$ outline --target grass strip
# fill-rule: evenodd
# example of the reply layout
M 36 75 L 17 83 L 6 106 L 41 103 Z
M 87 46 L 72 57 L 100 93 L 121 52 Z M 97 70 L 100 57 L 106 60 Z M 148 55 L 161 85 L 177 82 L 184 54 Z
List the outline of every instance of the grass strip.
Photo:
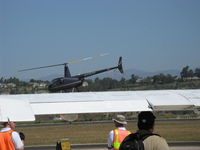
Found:
M 110 130 L 114 129 L 114 127 L 113 123 L 104 123 L 100 124 L 73 124 L 53 126 L 26 127 L 19 127 L 15 130 L 23 132 L 26 136 L 25 146 L 34 145 L 53 145 L 59 140 L 63 138 L 69 138 L 71 144 L 76 144 L 99 143 L 106 143 L 107 141 L 107 137 Z M 200 120 L 196 120 L 194 121 L 164 121 L 156 122 L 155 129 L 155 133 L 157 133 L 164 137 L 168 142 L 185 141 L 200 141 Z M 131 122 L 126 126 L 130 131 L 135 132 L 137 129 L 137 123 L 135 122 Z

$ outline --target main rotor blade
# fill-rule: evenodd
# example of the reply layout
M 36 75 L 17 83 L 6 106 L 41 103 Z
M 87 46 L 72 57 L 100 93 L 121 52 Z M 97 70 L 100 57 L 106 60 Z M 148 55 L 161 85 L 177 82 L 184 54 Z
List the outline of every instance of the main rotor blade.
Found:
M 18 72 L 20 72 L 32 70 L 40 69 L 45 68 L 58 66 L 67 64 L 68 63 L 64 63 L 60 64 L 52 65 L 47 66 L 37 67 L 26 69 L 19 70 Z
M 30 68 L 26 69 L 19 70 L 18 72 L 20 72 L 32 70 L 41 69 L 45 68 L 58 66 L 63 65 L 71 64 L 79 62 L 84 61 L 98 57 L 108 55 L 111 53 L 102 53 L 104 54 L 100 54 L 95 56 L 88 57 L 81 59 L 69 62 L 65 63 L 58 64 L 45 66 L 39 67 Z
M 84 61 L 91 59 L 93 59 L 97 57 L 108 55 L 111 53 L 102 53 L 104 54 L 95 55 L 97 56 L 92 56 L 84 58 L 77 60 L 69 62 L 66 64 L 71 64 L 79 62 Z

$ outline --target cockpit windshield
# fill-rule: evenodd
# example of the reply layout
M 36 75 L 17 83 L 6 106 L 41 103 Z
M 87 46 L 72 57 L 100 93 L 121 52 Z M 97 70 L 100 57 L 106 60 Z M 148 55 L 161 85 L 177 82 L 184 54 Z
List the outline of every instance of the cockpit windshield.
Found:
M 52 80 L 51 83 L 51 84 L 55 82 L 57 82 L 61 79 L 60 78 L 56 78 Z
M 57 79 L 53 79 L 51 82 L 51 85 L 54 86 L 55 86 L 59 85 L 63 83 L 63 79 L 61 78 L 55 78 Z

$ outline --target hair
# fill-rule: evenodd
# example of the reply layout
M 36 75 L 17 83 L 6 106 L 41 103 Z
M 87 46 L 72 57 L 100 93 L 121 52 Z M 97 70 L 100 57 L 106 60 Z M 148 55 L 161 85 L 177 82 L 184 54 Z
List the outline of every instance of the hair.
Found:
M 3 122 L 2 124 L 5 128 L 8 124 L 8 122 Z
M 140 113 L 139 112 L 138 118 L 138 122 L 137 124 L 139 129 L 142 130 L 146 130 L 153 129 L 155 121 L 155 117 L 156 118 L 153 114 L 153 113 L 149 111 L 145 111 Z
M 114 121 L 116 127 L 123 127 L 124 125 L 116 121 Z
M 25 136 L 24 133 L 20 132 L 19 131 L 19 135 L 21 139 L 21 140 L 25 140 Z

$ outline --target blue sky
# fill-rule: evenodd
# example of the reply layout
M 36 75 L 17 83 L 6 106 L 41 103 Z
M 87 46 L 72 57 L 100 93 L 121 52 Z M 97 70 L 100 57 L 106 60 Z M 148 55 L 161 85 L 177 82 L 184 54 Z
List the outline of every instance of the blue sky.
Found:
M 110 55 L 95 59 L 75 64 L 69 65 L 72 74 L 77 74 L 113 66 L 116 65 L 119 56 L 123 56 L 124 69 L 137 69 L 147 71 L 153 71 L 173 69 L 179 70 L 188 65 L 192 68 L 200 67 L 200 0 L 128 0 L 124 1 L 120 0 L 16 0 L 0 0 L 0 77 L 17 77 L 21 79 L 28 78 L 35 78 L 51 74 L 62 73 L 63 69 L 62 67 L 19 73 L 16 71 L 21 69 L 66 62 L 107 52 L 111 53 Z

